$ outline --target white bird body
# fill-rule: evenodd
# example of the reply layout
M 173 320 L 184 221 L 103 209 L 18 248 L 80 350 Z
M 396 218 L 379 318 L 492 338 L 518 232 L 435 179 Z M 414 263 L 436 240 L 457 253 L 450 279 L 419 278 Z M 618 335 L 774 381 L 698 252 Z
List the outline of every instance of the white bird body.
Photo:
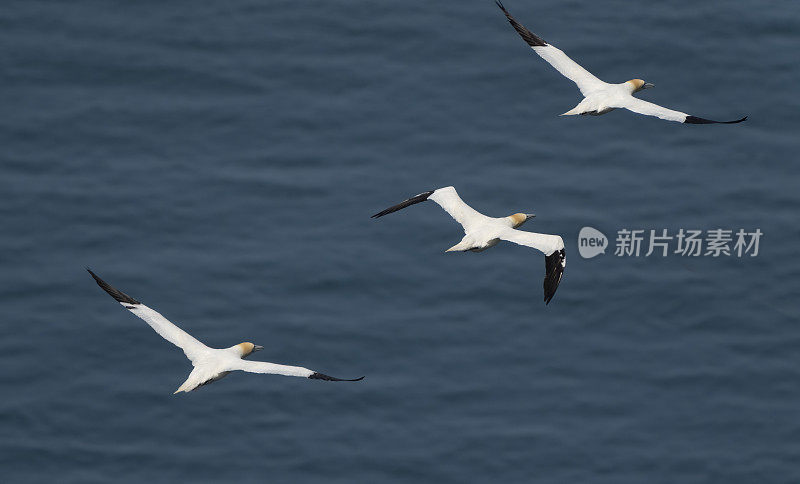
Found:
M 514 232 L 521 232 L 514 229 L 519 226 L 525 221 L 518 223 L 511 219 L 513 216 L 499 218 L 483 216 L 484 219 L 471 227 L 469 231 L 465 231 L 465 235 L 459 243 L 446 250 L 446 252 L 459 251 L 466 251 L 479 252 L 495 246 L 501 241 L 504 236 L 508 237 Z M 554 237 L 552 247 L 545 247 L 546 244 L 542 243 L 540 251 L 549 254 L 558 248 L 559 244 L 557 240 L 559 236 L 549 236 L 546 234 L 535 234 L 542 237 L 542 242 L 548 237 Z M 522 232 L 528 234 L 533 234 L 530 232 Z M 563 242 L 559 245 L 563 246 Z
M 99 286 L 103 289 L 124 307 L 146 322 L 162 337 L 182 350 L 194 367 L 185 382 L 177 389 L 175 393 L 192 391 L 200 386 L 219 380 L 233 371 L 282 375 L 334 381 L 356 381 L 362 379 L 345 380 L 318 373 L 307 368 L 246 360 L 244 358 L 264 347 L 245 342 L 226 348 L 211 348 L 196 339 L 168 320 L 159 313 L 110 285 L 90 270 L 88 270 Z
M 602 115 L 618 108 L 627 109 L 633 112 L 666 120 L 690 124 L 732 124 L 744 121 L 747 117 L 732 121 L 715 121 L 694 116 L 678 111 L 669 109 L 634 97 L 635 93 L 655 86 L 640 79 L 633 79 L 622 83 L 612 84 L 601 80 L 573 60 L 558 48 L 546 42 L 540 37 L 530 31 L 512 17 L 498 0 L 497 4 L 502 10 L 513 27 L 533 50 L 565 77 L 573 81 L 585 97 L 577 106 L 561 115 Z
M 623 83 L 613 84 L 603 82 L 603 85 L 588 91 L 582 101 L 572 109 L 562 114 L 563 115 L 587 114 L 594 115 L 600 115 L 605 114 L 615 109 L 622 107 L 627 100 L 632 97 L 633 92 L 637 90 L 632 80 Z
M 464 251 L 481 252 L 496 245 L 503 240 L 530 247 L 541 251 L 546 257 L 546 274 L 544 282 L 545 302 L 549 304 L 560 282 L 566 262 L 563 239 L 559 235 L 542 234 L 518 230 L 516 229 L 534 215 L 518 213 L 505 217 L 489 217 L 473 209 L 460 198 L 454 187 L 450 186 L 417 195 L 374 215 L 374 219 L 426 200 L 432 200 L 440 206 L 462 225 L 465 234 L 459 243 L 449 248 L 446 252 Z
M 306 368 L 269 363 L 248 361 L 243 359 L 255 350 L 249 348 L 245 342 L 228 348 L 220 349 L 207 347 L 196 357 L 190 360 L 194 368 L 187 379 L 178 389 L 175 393 L 192 391 L 198 387 L 221 379 L 233 371 L 238 370 L 259 373 L 267 373 L 287 376 L 310 377 L 314 372 Z

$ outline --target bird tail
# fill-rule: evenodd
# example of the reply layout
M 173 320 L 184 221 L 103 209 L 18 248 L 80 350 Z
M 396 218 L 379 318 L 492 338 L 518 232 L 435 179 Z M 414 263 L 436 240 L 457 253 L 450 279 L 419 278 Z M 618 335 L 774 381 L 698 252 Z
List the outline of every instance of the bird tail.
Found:
M 198 386 L 195 380 L 193 379 L 191 373 L 188 379 L 172 394 L 176 394 L 182 392 L 189 392 L 193 390 Z
M 444 252 L 466 251 L 470 249 L 470 245 L 467 241 L 463 240 L 462 241 L 448 249 Z
M 173 394 L 176 394 L 182 392 L 187 392 L 191 390 L 188 390 L 186 383 L 182 384 Z
M 570 110 L 560 115 L 560 116 L 564 116 L 577 115 L 581 114 L 583 111 L 580 104 Z

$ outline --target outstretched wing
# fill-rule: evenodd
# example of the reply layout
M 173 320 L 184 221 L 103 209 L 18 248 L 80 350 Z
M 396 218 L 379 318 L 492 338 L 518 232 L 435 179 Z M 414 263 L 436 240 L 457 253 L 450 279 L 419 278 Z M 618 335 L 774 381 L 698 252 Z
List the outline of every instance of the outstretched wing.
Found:
M 490 219 L 490 218 L 473 209 L 460 198 L 454 187 L 450 186 L 438 189 L 428 198 L 440 206 L 463 227 L 466 233 L 471 226 L 484 222 Z
M 561 74 L 574 82 L 578 87 L 582 94 L 586 95 L 590 92 L 606 86 L 607 84 L 592 74 L 569 57 L 562 51 L 554 46 L 546 42 L 540 37 L 530 31 L 517 21 L 509 13 L 498 0 L 497 5 L 501 8 L 510 23 L 528 45 L 541 57 L 556 69 Z
M 656 104 L 633 97 L 628 97 L 612 107 L 622 108 L 627 109 L 633 112 L 666 120 L 689 124 L 733 124 L 745 121 L 747 116 L 737 120 L 729 121 L 717 121 L 701 118 L 677 111 L 666 108 Z
M 169 342 L 182 349 L 187 357 L 193 362 L 203 354 L 209 348 L 165 318 L 159 313 L 110 285 L 90 270 L 87 269 L 98 285 L 116 300 L 124 307 L 146 322 L 161 336 Z
M 414 204 L 420 203 L 429 199 L 433 201 L 439 205 L 458 222 L 460 223 L 466 232 L 471 225 L 488 219 L 490 218 L 478 212 L 465 203 L 458 195 L 454 187 L 450 186 L 432 191 L 424 192 L 386 209 L 372 216 L 372 218 L 377 218 L 397 211 Z
M 566 261 L 563 241 L 561 237 L 556 235 L 533 233 L 509 228 L 501 234 L 500 239 L 536 249 L 544 253 L 546 266 L 546 272 L 543 283 L 545 304 L 549 304 L 555 293 L 562 279 Z
M 235 362 L 229 369 L 230 371 L 239 370 L 252 373 L 273 374 L 288 376 L 302 377 L 312 379 L 318 379 L 330 381 L 358 381 L 363 379 L 364 377 L 353 379 L 340 379 L 310 370 L 302 367 L 282 365 L 266 362 L 242 360 Z

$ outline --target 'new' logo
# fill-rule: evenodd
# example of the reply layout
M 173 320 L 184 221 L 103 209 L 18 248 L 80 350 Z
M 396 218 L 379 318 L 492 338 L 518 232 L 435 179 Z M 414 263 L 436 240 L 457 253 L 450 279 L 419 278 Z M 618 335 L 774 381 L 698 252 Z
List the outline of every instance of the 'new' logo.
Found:
M 598 230 L 591 227 L 583 227 L 580 231 L 578 237 L 578 247 L 579 253 L 584 259 L 592 258 L 602 253 L 604 254 L 606 249 L 608 246 L 608 239 L 603 233 Z

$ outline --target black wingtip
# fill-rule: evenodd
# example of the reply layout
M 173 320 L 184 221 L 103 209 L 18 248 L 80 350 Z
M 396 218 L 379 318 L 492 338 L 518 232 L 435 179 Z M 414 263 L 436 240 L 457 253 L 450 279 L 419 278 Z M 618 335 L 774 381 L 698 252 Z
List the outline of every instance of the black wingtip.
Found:
M 121 303 L 132 304 L 142 304 L 139 301 L 118 290 L 103 280 L 87 267 L 87 270 L 93 278 L 98 285 L 116 300 Z
M 747 120 L 749 116 L 745 116 L 742 118 L 737 120 L 727 121 L 719 121 L 711 120 L 690 115 L 688 115 L 684 121 L 685 124 L 734 124 L 743 122 Z
M 500 1 L 496 0 L 496 3 L 503 12 L 512 26 L 529 46 L 533 47 L 542 46 L 547 46 L 548 44 L 540 37 L 530 31 L 521 24 L 508 12 Z
M 307 378 L 312 379 L 318 379 L 328 381 L 359 381 L 364 379 L 364 376 L 358 378 L 352 379 L 342 379 L 323 374 L 321 373 L 315 372 Z
M 378 218 L 383 216 L 400 210 L 411 205 L 415 204 L 420 203 L 426 200 L 433 194 L 435 190 L 423 192 L 400 203 L 375 214 L 370 217 L 373 218 Z
M 544 301 L 547 306 L 551 301 L 561 281 L 564 271 L 565 253 L 564 249 L 562 249 L 552 253 L 551 255 L 545 257 L 546 265 L 546 273 L 543 284 L 544 292 Z

